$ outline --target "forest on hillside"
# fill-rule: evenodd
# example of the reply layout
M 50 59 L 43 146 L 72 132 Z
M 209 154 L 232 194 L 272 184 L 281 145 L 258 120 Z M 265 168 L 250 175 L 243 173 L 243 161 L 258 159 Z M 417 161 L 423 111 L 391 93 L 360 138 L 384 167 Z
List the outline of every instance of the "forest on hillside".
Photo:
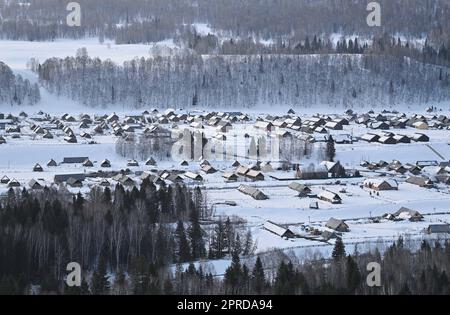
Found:
M 66 267 L 69 262 L 79 262 L 92 294 L 105 294 L 106 279 L 113 274 L 120 278 L 127 274 L 136 282 L 145 273 L 150 272 L 155 281 L 162 281 L 168 277 L 170 265 L 210 258 L 223 258 L 232 252 L 244 256 L 253 254 L 254 246 L 251 233 L 240 223 L 228 218 L 211 220 L 210 208 L 206 206 L 206 194 L 199 188 L 189 189 L 185 186 L 161 184 L 158 188 L 146 178 L 139 188 L 126 189 L 118 183 L 114 189 L 94 187 L 87 196 L 71 193 L 64 188 L 45 187 L 39 191 L 12 189 L 0 200 L 0 294 L 30 294 L 36 285 L 40 294 L 66 292 L 65 283 Z M 144 286 L 147 293 L 152 284 L 133 282 L 135 286 Z M 206 220 L 210 225 L 203 225 Z
M 194 33 L 191 27 L 192 23 L 205 23 L 231 37 L 244 39 L 250 37 L 264 39 L 300 41 L 310 34 L 327 34 L 336 33 L 362 35 L 372 35 L 382 32 L 418 37 L 429 36 L 439 43 L 449 43 L 450 15 L 450 3 L 445 0 L 379 0 L 382 10 L 382 28 L 370 28 L 366 22 L 368 1 L 364 0 L 345 1 L 339 0 L 227 0 L 137 0 L 133 1 L 117 0 L 78 0 L 82 9 L 82 26 L 76 28 L 68 27 L 65 22 L 67 14 L 66 3 L 58 0 L 0 0 L 0 37 L 5 39 L 24 40 L 53 40 L 57 38 L 81 38 L 87 36 L 96 36 L 112 39 L 119 43 L 147 43 L 171 38 L 182 41 Z
M 198 106 L 214 108 L 249 108 L 262 105 L 275 104 L 293 107 L 305 107 L 321 105 L 332 107 L 394 107 L 398 105 L 416 103 L 440 102 L 450 99 L 450 71 L 445 67 L 420 62 L 408 57 L 378 54 L 315 54 L 301 55 L 201 56 L 192 54 L 135 59 L 116 66 L 112 61 L 89 57 L 87 51 L 76 56 L 63 59 L 52 58 L 33 66 L 39 75 L 40 83 L 52 93 L 64 95 L 89 106 L 103 106 L 111 104 L 127 104 L 136 108 L 147 106 L 176 106 L 181 108 Z

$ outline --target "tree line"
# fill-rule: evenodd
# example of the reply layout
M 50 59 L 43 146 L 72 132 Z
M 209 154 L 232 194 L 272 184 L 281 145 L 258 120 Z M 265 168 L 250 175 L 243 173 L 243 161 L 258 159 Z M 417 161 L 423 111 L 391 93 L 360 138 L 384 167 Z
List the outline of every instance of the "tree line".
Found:
M 133 107 L 158 106 L 196 107 L 247 108 L 272 104 L 300 107 L 320 105 L 335 107 L 380 106 L 391 107 L 402 104 L 436 102 L 448 100 L 450 93 L 450 73 L 446 67 L 426 64 L 403 56 L 377 54 L 263 55 L 201 56 L 193 54 L 134 59 L 118 66 L 109 60 L 103 61 L 97 58 L 91 58 L 86 51 L 79 53 L 76 57 L 52 58 L 34 66 L 39 75 L 40 83 L 51 92 L 60 95 L 66 95 L 80 103 L 92 106 L 105 106 L 111 104 L 128 104 Z
M 179 269 L 174 275 L 169 289 L 162 287 L 160 292 L 166 294 L 201 294 L 256 295 L 260 294 L 269 295 L 450 295 L 450 289 L 450 241 L 432 242 L 424 240 L 417 251 L 407 247 L 402 237 L 387 248 L 383 255 L 377 250 L 367 253 L 358 253 L 357 246 L 353 253 L 347 254 L 345 246 L 341 238 L 337 239 L 330 259 L 304 260 L 300 261 L 296 258 L 282 253 L 278 259 L 278 263 L 268 266 L 263 263 L 268 257 L 259 256 L 250 264 L 241 260 L 238 255 L 233 255 L 231 263 L 222 277 L 212 277 L 206 274 L 202 267 L 196 267 L 191 263 L 185 270 Z M 367 276 L 372 277 L 366 267 L 371 262 L 379 263 L 381 267 L 380 278 L 380 286 L 367 286 Z M 277 257 L 277 253 L 273 252 L 265 256 Z

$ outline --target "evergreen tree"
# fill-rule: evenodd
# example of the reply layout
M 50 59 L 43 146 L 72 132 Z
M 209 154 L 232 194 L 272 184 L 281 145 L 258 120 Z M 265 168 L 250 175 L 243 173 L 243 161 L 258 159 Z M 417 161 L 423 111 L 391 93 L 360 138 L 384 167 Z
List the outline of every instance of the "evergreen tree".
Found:
M 348 255 L 347 258 L 346 265 L 347 285 L 347 289 L 349 293 L 355 293 L 359 286 L 361 281 L 361 275 L 357 264 L 353 259 L 351 255 Z
M 332 257 L 334 260 L 335 261 L 340 261 L 346 256 L 345 247 L 341 237 L 337 237 L 334 248 L 332 252 Z
M 262 263 L 260 257 L 258 256 L 256 260 L 255 265 L 252 272 L 251 279 L 252 288 L 256 294 L 262 294 L 266 285 L 266 282 L 265 275 Z
M 221 220 L 219 220 L 215 227 L 214 232 L 210 246 L 210 250 L 209 257 L 213 259 L 219 259 L 224 257 L 225 256 L 226 252 L 225 252 L 228 247 L 227 240 L 228 240 L 226 231 L 224 226 Z
M 178 250 L 177 251 L 178 257 L 177 261 L 181 263 L 186 262 L 191 260 L 191 250 L 190 245 L 186 236 L 184 225 L 182 221 L 178 221 L 177 227 L 175 232 L 175 236 L 177 243 Z
M 336 155 L 335 144 L 333 137 L 330 135 L 327 141 L 326 146 L 326 156 L 327 160 L 333 162 Z
M 192 209 L 190 216 L 190 227 L 188 232 L 190 240 L 192 251 L 192 256 L 191 254 L 192 259 L 196 260 L 196 259 L 205 257 L 206 251 L 203 237 L 204 233 L 200 225 L 199 220 L 197 209 Z
M 293 270 L 293 266 L 290 261 L 287 265 L 282 261 L 279 266 L 274 285 L 274 293 L 277 295 L 291 295 L 295 294 L 295 274 Z
M 109 288 L 109 284 L 106 267 L 106 260 L 102 254 L 101 256 L 98 265 L 96 269 L 93 274 L 91 290 L 93 295 L 104 295 L 108 294 Z
M 231 265 L 227 268 L 224 277 L 224 283 L 226 287 L 227 294 L 239 294 L 240 286 L 242 282 L 243 277 L 242 276 L 242 272 L 240 260 L 238 253 L 234 253 L 232 257 L 232 261 Z

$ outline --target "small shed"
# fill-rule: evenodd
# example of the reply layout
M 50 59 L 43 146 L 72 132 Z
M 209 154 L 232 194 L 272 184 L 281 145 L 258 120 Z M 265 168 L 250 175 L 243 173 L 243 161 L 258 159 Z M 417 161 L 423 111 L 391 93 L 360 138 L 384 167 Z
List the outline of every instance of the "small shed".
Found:
M 47 164 L 48 167 L 55 167 L 57 166 L 57 162 L 53 159 L 51 159 Z
M 311 193 L 311 189 L 306 185 L 301 184 L 296 182 L 292 182 L 288 187 L 293 190 L 297 191 L 299 193 L 298 196 L 301 197 L 305 197 L 309 194 Z
M 101 167 L 106 168 L 112 167 L 111 166 L 111 164 L 109 160 L 107 159 L 103 160 L 101 163 Z
M 127 166 L 134 167 L 140 166 L 139 165 L 139 163 L 135 160 L 131 160 L 127 162 Z
M 150 166 L 155 166 L 156 164 L 156 162 L 153 157 L 150 157 L 145 163 L 145 165 Z
M 0 179 L 0 183 L 3 184 L 8 184 L 10 181 L 10 179 L 5 175 Z
M 43 172 L 43 169 L 41 165 L 37 163 L 33 168 L 33 171 L 36 172 Z
M 83 163 L 82 165 L 85 167 L 93 167 L 93 162 L 88 159 L 86 159 Z
M 37 181 L 35 179 L 31 179 L 29 183 L 29 187 L 32 189 L 41 189 L 43 188 L 41 184 Z
M 71 177 L 67 180 L 66 184 L 72 187 L 77 187 L 79 188 L 83 186 L 82 180 Z
M 9 180 L 8 187 L 12 188 L 10 187 L 19 187 L 21 186 L 19 182 L 15 179 L 12 179 L 10 182 Z
M 432 224 L 428 226 L 427 231 L 428 234 L 450 234 L 450 225 L 448 224 Z

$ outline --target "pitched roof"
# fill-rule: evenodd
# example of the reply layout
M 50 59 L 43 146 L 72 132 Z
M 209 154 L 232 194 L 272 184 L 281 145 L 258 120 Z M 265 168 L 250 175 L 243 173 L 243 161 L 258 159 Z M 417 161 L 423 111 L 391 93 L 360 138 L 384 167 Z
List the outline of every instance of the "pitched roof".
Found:
M 293 235 L 294 233 L 288 229 L 280 226 L 271 221 L 266 221 L 264 224 L 264 229 L 265 229 L 281 237 L 283 237 L 287 234 L 289 234 Z
M 75 163 L 82 163 L 89 159 L 88 157 L 64 157 L 62 163 L 68 163 L 66 164 Z
M 343 229 L 348 229 L 348 225 L 342 220 L 337 219 L 332 217 L 327 221 L 326 226 L 334 230 Z

